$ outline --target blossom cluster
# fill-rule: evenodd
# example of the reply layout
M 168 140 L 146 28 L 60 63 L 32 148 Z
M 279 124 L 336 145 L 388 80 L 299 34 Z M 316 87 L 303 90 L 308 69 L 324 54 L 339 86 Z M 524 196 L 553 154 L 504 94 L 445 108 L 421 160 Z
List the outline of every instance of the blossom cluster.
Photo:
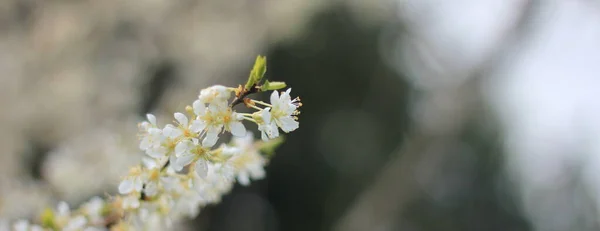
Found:
M 281 92 L 276 89 L 271 93 L 269 103 L 248 98 L 249 94 L 280 88 L 283 84 L 265 82 L 261 87 L 259 83 L 264 72 L 257 78 L 254 70 L 246 87 L 233 88 L 217 85 L 201 90 L 197 99 L 182 112 L 174 113 L 174 122 L 161 126 L 154 115 L 147 113 L 147 120 L 139 124 L 140 132 L 140 142 L 139 147 L 145 154 L 141 164 L 130 169 L 128 174 L 123 177 L 118 187 L 119 194 L 106 200 L 95 198 L 81 206 L 78 210 L 71 212 L 67 203 L 62 203 L 54 210 L 47 211 L 41 216 L 41 225 L 33 225 L 26 221 L 18 221 L 12 225 L 13 230 L 21 231 L 48 230 L 82 230 L 86 231 L 105 230 L 164 230 L 176 221 L 186 217 L 192 218 L 198 215 L 202 207 L 220 202 L 222 196 L 230 191 L 236 182 L 247 186 L 251 180 L 257 180 L 266 177 L 264 167 L 268 161 L 261 151 L 271 149 L 278 144 L 279 129 L 287 133 L 297 129 L 300 99 L 290 97 L 291 89 Z M 256 124 L 261 134 L 262 141 L 255 141 L 251 132 L 247 131 L 244 121 Z M 236 112 L 233 107 L 240 103 L 255 111 L 251 113 Z M 218 143 L 226 133 L 233 135 L 231 141 Z

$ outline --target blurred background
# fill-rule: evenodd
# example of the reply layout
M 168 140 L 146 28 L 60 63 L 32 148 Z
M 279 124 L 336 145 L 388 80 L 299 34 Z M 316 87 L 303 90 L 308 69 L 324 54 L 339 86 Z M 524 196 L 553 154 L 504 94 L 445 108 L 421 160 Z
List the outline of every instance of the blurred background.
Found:
M 300 129 L 289 135 L 267 168 L 267 178 L 247 187 L 237 186 L 219 205 L 205 208 L 197 219 L 177 225 L 176 230 L 332 230 L 423 231 L 468 230 L 524 231 L 599 230 L 600 182 L 600 60 L 600 2 L 592 0 L 283 0 L 102 0 L 4 0 L 0 2 L 0 170 L 0 217 L 7 219 L 32 218 L 44 208 L 64 199 L 74 206 L 96 195 L 114 194 L 120 177 L 143 156 L 137 148 L 136 125 L 146 113 L 154 113 L 162 123 L 195 99 L 199 90 L 213 84 L 234 85 L 244 82 L 257 54 L 268 56 L 268 79 L 286 82 L 303 101 Z

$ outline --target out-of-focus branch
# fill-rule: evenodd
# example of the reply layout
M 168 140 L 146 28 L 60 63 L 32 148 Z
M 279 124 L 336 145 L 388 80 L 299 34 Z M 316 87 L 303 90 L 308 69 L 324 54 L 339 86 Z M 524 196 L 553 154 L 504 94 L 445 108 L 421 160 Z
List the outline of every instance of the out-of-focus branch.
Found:
M 393 224 L 392 223 L 405 206 L 409 202 L 419 193 L 419 186 L 414 178 L 416 167 L 425 160 L 441 158 L 442 152 L 427 152 L 427 148 L 433 144 L 444 143 L 452 140 L 465 129 L 464 125 L 470 118 L 474 109 L 481 106 L 478 88 L 478 82 L 505 60 L 507 54 L 517 47 L 530 32 L 540 1 L 536 0 L 523 0 L 520 6 L 519 14 L 512 27 L 504 35 L 499 44 L 495 46 L 489 56 L 473 69 L 457 75 L 468 76 L 466 83 L 456 89 L 451 89 L 447 92 L 440 93 L 461 101 L 458 108 L 452 111 L 461 114 L 452 122 L 457 125 L 451 131 L 447 131 L 442 134 L 427 134 L 423 128 L 416 127 L 409 137 L 394 154 L 395 158 L 384 168 L 371 186 L 358 196 L 355 202 L 349 209 L 338 221 L 333 228 L 338 231 L 349 231 L 376 230 L 381 227 L 386 227 Z M 427 168 L 438 168 L 442 162 L 431 162 Z

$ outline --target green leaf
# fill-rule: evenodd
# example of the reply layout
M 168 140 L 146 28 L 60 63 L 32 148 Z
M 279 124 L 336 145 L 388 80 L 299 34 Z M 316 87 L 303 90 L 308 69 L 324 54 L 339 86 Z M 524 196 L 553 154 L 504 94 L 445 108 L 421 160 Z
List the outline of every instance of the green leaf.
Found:
M 266 57 L 264 56 L 260 56 L 260 55 L 256 57 L 255 63 L 253 69 L 251 70 L 250 75 L 247 82 L 245 86 L 245 91 L 250 90 L 254 85 L 259 83 L 263 78 L 266 72 L 267 68 Z
M 284 82 L 270 82 L 267 80 L 265 80 L 265 82 L 261 87 L 261 91 L 278 90 L 286 87 L 286 83 Z

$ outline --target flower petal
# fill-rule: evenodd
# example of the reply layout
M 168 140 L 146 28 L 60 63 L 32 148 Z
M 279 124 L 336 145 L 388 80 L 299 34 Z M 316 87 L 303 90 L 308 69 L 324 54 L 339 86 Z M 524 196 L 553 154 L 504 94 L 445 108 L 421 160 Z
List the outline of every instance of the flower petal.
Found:
M 173 164 L 173 169 L 177 171 L 181 171 L 183 168 L 191 163 L 195 157 L 195 155 L 190 153 L 182 155 L 181 156 L 177 158 Z
M 221 126 L 210 126 L 208 130 L 204 139 L 202 143 L 202 146 L 209 147 L 211 147 L 215 145 L 218 139 L 218 136 L 221 131 Z
M 170 155 L 169 158 L 169 164 L 170 162 L 169 166 L 171 167 L 168 167 L 172 170 L 175 170 L 174 166 L 173 168 L 174 163 L 178 162 L 177 161 L 177 157 L 174 155 Z
M 195 168 L 196 173 L 202 178 L 204 178 L 207 176 L 208 172 L 208 165 L 207 161 L 203 159 L 199 159 L 196 163 Z
M 167 153 L 167 149 L 165 147 L 161 146 L 155 146 L 157 147 L 153 147 L 146 150 L 146 154 L 151 157 L 157 159 L 162 157 Z
M 263 110 L 261 113 L 262 121 L 263 119 L 264 123 L 269 123 L 271 120 L 271 115 L 270 111 L 271 109 L 272 108 L 268 107 L 264 109 Z
M 223 155 L 227 157 L 230 157 L 239 154 L 241 152 L 240 148 L 233 146 L 223 145 L 222 152 Z
M 118 189 L 120 194 L 127 194 L 133 191 L 134 188 L 132 180 L 126 179 L 122 181 L 121 182 L 118 187 Z
M 243 186 L 248 186 L 250 184 L 250 180 L 248 174 L 245 172 L 240 172 L 236 178 L 237 178 L 238 183 Z
M 290 132 L 298 128 L 299 127 L 299 123 L 290 117 L 282 117 L 278 119 L 278 124 L 281 129 L 285 132 Z
M 143 157 L 142 160 L 143 166 L 149 169 L 154 169 L 158 167 L 158 165 L 155 159 L 154 159 Z
M 261 139 L 264 141 L 268 141 L 269 139 L 265 131 L 261 131 Z
M 124 198 L 122 206 L 124 209 L 128 209 L 132 208 L 134 209 L 139 207 L 140 203 L 137 197 L 131 196 L 129 196 Z
M 147 136 L 145 136 L 141 141 L 139 145 L 140 150 L 146 151 L 144 150 L 146 150 L 150 147 L 151 143 L 151 139 Z
M 162 132 L 163 132 L 164 135 L 170 138 L 176 138 L 182 135 L 183 133 L 183 132 L 172 125 L 171 124 L 167 124 L 169 125 L 166 125 Z
M 195 100 L 193 103 L 193 109 L 195 114 L 199 116 L 203 115 L 205 113 L 206 109 L 204 103 L 203 103 L 199 100 Z
M 272 105 L 275 105 L 279 100 L 279 95 L 277 91 L 275 90 L 274 90 L 271 95 L 270 97 L 270 101 Z
M 176 120 L 177 120 L 180 125 L 186 128 L 187 128 L 188 124 L 188 118 L 182 113 L 176 112 L 178 113 L 174 113 L 174 116 Z
M 71 218 L 69 222 L 61 229 L 64 231 L 72 231 L 79 230 L 83 229 L 86 225 L 87 223 L 87 219 L 82 215 L 80 215 L 74 218 Z
M 195 133 L 196 133 L 200 132 L 206 128 L 206 123 L 204 121 L 200 120 L 194 120 L 191 125 L 189 130 Z
M 233 121 L 229 123 L 230 133 L 231 131 L 232 135 L 239 137 L 242 137 L 246 135 L 246 130 L 244 126 L 241 122 L 237 121 Z
M 140 192 L 143 188 L 143 183 L 142 178 L 138 176 L 139 177 L 135 177 L 135 179 L 133 181 L 134 190 L 137 192 Z
M 157 122 L 155 121 L 157 121 L 155 116 L 152 114 L 146 114 L 146 116 L 148 120 L 152 125 L 156 126 Z
M 270 138 L 274 138 L 279 137 L 279 130 L 275 122 L 271 122 L 270 126 L 269 124 L 270 130 Z
M 156 182 L 150 182 L 145 185 L 144 190 L 145 195 L 152 197 L 158 193 L 158 186 Z
M 175 155 L 178 157 L 185 152 L 189 150 L 192 144 L 191 141 L 187 140 L 186 140 L 179 142 L 175 147 Z

